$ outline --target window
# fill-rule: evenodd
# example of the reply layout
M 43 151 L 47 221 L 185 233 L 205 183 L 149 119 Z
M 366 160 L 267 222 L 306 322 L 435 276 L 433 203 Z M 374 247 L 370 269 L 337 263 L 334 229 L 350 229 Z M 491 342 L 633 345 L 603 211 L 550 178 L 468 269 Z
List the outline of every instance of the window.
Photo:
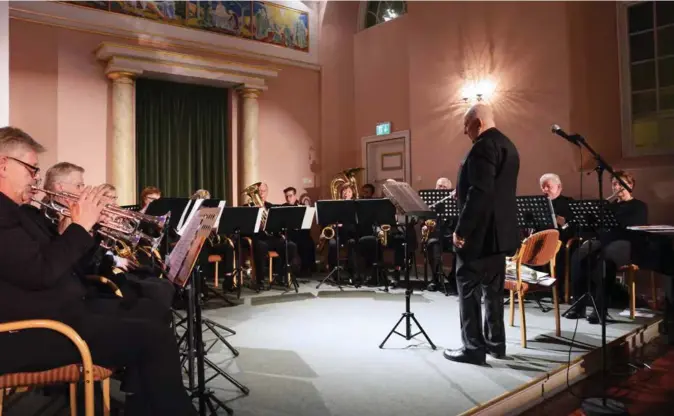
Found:
M 365 22 L 365 29 L 372 27 L 376 25 L 396 18 L 406 13 L 407 11 L 407 6 L 405 1 L 366 1 Z
M 674 2 L 656 1 L 625 4 L 621 5 L 622 10 L 619 14 L 623 28 L 621 32 L 622 47 L 623 107 L 623 149 L 626 156 L 662 154 L 674 154 Z

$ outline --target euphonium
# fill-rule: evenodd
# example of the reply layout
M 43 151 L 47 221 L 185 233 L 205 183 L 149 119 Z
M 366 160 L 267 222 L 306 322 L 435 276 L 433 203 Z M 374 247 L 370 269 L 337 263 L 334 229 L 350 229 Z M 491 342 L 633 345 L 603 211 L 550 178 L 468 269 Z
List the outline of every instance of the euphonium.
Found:
M 391 226 L 389 225 L 382 225 L 377 235 L 378 240 L 381 242 L 382 246 L 387 246 L 388 238 L 388 233 L 390 232 Z
M 358 186 L 356 176 L 356 174 L 364 169 L 361 167 L 344 170 L 335 176 L 330 183 L 331 196 L 333 200 L 337 200 L 341 199 L 340 190 L 343 186 L 347 185 L 351 185 L 354 190 L 354 196 L 356 199 L 359 197 L 358 190 Z
M 438 223 L 434 220 L 426 220 L 421 228 L 421 243 L 424 244 L 428 242 L 430 235 L 434 230 L 437 224 Z
M 265 208 L 265 204 L 260 195 L 259 188 L 262 182 L 257 182 L 253 184 L 246 187 L 241 193 L 247 195 L 254 206 L 260 208 Z M 264 229 L 268 214 L 268 210 L 264 209 L 262 215 L 260 227 L 262 229 Z

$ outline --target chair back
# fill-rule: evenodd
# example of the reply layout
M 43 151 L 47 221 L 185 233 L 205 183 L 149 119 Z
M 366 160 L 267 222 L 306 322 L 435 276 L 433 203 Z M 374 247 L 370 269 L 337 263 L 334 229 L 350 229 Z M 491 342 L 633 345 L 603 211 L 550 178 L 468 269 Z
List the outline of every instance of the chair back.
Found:
M 524 240 L 517 254 L 514 259 L 525 265 L 532 266 L 541 266 L 549 264 L 555 257 L 560 247 L 559 232 L 552 229 L 538 232 L 533 234 Z

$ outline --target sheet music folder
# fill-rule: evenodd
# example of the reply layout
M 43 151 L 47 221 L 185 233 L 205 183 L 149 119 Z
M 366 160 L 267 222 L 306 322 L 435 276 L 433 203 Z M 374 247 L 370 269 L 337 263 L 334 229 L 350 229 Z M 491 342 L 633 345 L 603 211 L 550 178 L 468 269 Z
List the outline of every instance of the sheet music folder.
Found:
M 386 182 L 383 186 L 383 193 L 397 208 L 400 214 L 410 217 L 431 217 L 435 216 L 435 212 L 431 210 L 418 194 L 408 183 L 402 182 Z
M 279 232 L 283 230 L 301 230 L 310 229 L 312 224 L 313 214 L 315 208 L 303 206 L 278 206 L 269 208 L 265 231 L 275 232 Z
M 223 208 L 201 208 L 185 227 L 182 236 L 169 256 L 167 265 L 168 269 L 167 277 L 173 283 L 183 288 L 188 281 L 203 245 L 205 241 L 209 236 L 222 209 Z

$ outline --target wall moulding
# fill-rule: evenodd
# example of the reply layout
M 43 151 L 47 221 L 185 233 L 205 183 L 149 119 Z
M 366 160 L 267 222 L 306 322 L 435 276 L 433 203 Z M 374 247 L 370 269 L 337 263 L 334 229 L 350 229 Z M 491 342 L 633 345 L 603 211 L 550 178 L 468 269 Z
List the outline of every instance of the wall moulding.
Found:
M 155 49 L 104 42 L 94 52 L 98 59 L 107 63 L 105 74 L 110 77 L 120 73 L 126 73 L 132 76 L 143 76 L 168 79 L 187 82 L 228 87 L 239 86 L 261 90 L 266 90 L 265 80 L 269 78 L 275 78 L 278 74 L 277 70 L 255 65 L 209 59 L 187 54 L 168 52 Z
M 310 37 L 310 52 L 306 53 L 259 42 L 218 34 L 210 33 L 195 29 L 174 26 L 129 16 L 49 1 L 22 1 L 10 3 L 10 18 L 34 23 L 38 23 L 91 33 L 103 34 L 128 39 L 132 39 L 146 45 L 161 47 L 177 47 L 191 50 L 258 60 L 302 67 L 319 71 L 318 46 L 318 36 Z M 316 13 L 305 6 L 300 7 L 309 11 L 310 33 L 315 34 L 319 33 Z

